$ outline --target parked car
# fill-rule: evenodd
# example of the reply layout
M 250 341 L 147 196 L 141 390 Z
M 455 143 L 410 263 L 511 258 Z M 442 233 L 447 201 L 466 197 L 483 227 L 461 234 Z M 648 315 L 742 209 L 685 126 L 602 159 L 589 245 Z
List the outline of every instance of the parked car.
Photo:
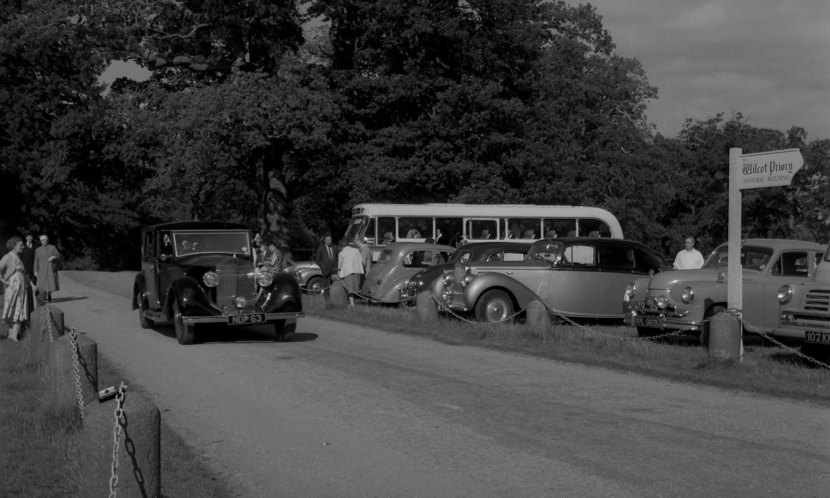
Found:
M 423 269 L 438 265 L 444 264 L 455 249 L 451 246 L 413 242 L 391 243 L 382 250 L 377 261 L 373 263 L 361 289 L 361 294 L 370 299 L 385 303 L 400 303 L 402 299 L 401 293 L 405 284 L 414 274 Z
M 678 330 L 699 334 L 703 343 L 708 339 L 708 319 L 727 308 L 727 244 L 722 244 L 708 256 L 701 269 L 668 271 L 635 281 L 627 288 L 622 297 L 626 314 L 625 323 L 637 327 L 639 336 L 648 336 Z M 782 286 L 804 283 L 815 271 L 816 261 L 824 250 L 822 245 L 811 242 L 771 239 L 746 239 L 741 246 L 743 319 L 748 331 L 755 328 L 768 334 L 779 335 L 784 331 L 779 327 L 779 306 L 785 296 L 779 296 Z
M 442 298 L 444 306 L 456 312 L 472 313 L 477 321 L 498 322 L 509 318 L 535 300 L 541 300 L 561 315 L 578 318 L 622 319 L 623 315 L 618 299 L 632 278 L 661 270 L 655 252 L 643 244 L 623 239 L 567 237 L 541 240 L 533 243 L 524 262 L 474 262 L 456 263 L 454 272 L 444 277 Z
M 285 270 L 296 277 L 301 289 L 310 292 L 319 292 L 323 290 L 323 283 L 322 272 L 319 266 L 313 261 L 296 261 Z
M 179 344 L 192 344 L 197 340 L 196 325 L 206 323 L 221 323 L 233 326 L 260 324 L 273 324 L 277 340 L 285 341 L 295 332 L 297 319 L 303 316 L 301 294 L 297 279 L 287 273 L 272 274 L 258 271 L 253 264 L 250 234 L 244 225 L 220 222 L 180 222 L 151 226 L 142 230 L 142 270 L 135 278 L 133 293 L 133 309 L 139 309 L 140 326 L 148 329 L 156 324 L 172 322 Z
M 780 291 L 783 303 L 780 315 L 780 329 L 776 332 L 780 337 L 802 343 L 802 351 L 806 354 L 826 359 L 830 354 L 830 247 L 828 247 L 822 259 L 818 261 L 814 275 L 801 285 L 793 285 L 785 284 Z
M 426 268 L 418 272 L 410 278 L 404 287 L 401 294 L 403 304 L 414 304 L 419 293 L 430 290 L 435 297 L 441 296 L 442 288 L 442 278 L 445 272 L 452 271 L 456 263 L 488 261 L 523 261 L 532 244 L 501 241 L 470 243 L 459 247 L 450 257 L 447 263 Z

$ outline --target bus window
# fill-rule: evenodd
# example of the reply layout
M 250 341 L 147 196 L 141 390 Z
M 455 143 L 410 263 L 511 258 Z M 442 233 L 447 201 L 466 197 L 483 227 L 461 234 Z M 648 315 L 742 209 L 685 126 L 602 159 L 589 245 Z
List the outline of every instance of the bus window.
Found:
M 479 240 L 496 239 L 498 234 L 498 220 L 494 219 L 468 219 L 466 223 L 466 238 L 473 240 Z
M 543 219 L 544 238 L 552 238 L 570 236 L 575 236 L 576 232 L 576 219 L 560 218 L 562 219 Z
M 398 217 L 398 239 L 425 239 L 433 236 L 432 217 Z
M 395 241 L 396 225 L 396 221 L 394 217 L 378 216 L 376 220 L 378 236 L 381 241 L 380 243 L 384 245 Z
M 366 224 L 366 228 L 363 234 L 363 239 L 365 243 L 370 244 L 375 244 L 378 239 L 375 228 L 375 218 L 369 218 Z
M 441 230 L 443 235 L 441 240 L 436 240 L 436 243 L 441 244 L 448 244 L 449 241 L 457 239 L 463 232 L 463 218 L 459 217 L 436 217 L 435 222 L 436 228 Z
M 611 237 L 611 231 L 607 224 L 599 220 L 593 219 L 579 219 L 578 226 L 579 224 L 578 235 L 582 237 L 590 236 L 599 237 Z
M 359 216 L 357 217 L 353 217 L 349 226 L 344 236 L 344 240 L 350 241 L 356 239 L 354 238 L 362 237 L 365 232 L 365 227 L 368 222 L 367 217 L 363 216 Z
M 530 239 L 534 240 L 542 238 L 542 226 L 540 218 L 505 218 L 503 226 L 505 228 L 502 233 L 502 238 L 517 239 Z

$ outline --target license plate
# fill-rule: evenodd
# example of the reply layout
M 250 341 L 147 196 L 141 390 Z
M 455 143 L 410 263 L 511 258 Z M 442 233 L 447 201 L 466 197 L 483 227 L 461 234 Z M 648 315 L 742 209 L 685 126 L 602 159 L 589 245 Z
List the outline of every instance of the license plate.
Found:
M 817 344 L 830 345 L 830 332 L 823 332 L 805 331 L 805 343 Z
M 662 322 L 661 318 L 656 316 L 635 316 L 634 322 L 635 326 L 639 327 L 654 328 L 661 328 Z
M 245 325 L 256 324 L 265 322 L 265 316 L 261 312 L 256 314 L 251 314 L 229 315 L 228 318 L 228 325 Z

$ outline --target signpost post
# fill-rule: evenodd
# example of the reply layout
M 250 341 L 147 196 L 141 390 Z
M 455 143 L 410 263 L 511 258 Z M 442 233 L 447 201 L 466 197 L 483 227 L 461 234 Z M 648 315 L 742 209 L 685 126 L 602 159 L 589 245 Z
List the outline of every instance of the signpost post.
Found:
M 741 148 L 730 148 L 729 159 L 728 250 L 727 304 L 729 309 L 742 310 L 742 268 L 740 264 L 741 216 L 741 190 L 748 189 L 790 185 L 794 175 L 804 164 L 799 149 L 791 149 L 743 155 Z

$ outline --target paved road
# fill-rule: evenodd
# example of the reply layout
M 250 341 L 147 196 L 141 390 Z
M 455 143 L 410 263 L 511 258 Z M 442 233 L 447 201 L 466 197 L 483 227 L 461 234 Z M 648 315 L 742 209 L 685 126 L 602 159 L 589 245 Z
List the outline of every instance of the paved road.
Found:
M 714 496 L 826 496 L 830 483 L 830 410 L 809 403 L 771 399 L 517 355 L 456 346 L 313 318 L 301 319 L 295 343 L 272 343 L 266 331 L 211 332 L 208 343 L 185 347 L 177 344 L 169 329 L 142 330 L 123 292 L 111 293 L 78 284 L 69 273 L 63 281 L 58 305 L 65 313 L 66 323 L 97 341 L 99 353 L 116 362 L 130 378 L 152 392 L 164 418 L 204 454 L 242 496 L 383 497 Z M 128 289 L 127 275 L 113 274 Z

